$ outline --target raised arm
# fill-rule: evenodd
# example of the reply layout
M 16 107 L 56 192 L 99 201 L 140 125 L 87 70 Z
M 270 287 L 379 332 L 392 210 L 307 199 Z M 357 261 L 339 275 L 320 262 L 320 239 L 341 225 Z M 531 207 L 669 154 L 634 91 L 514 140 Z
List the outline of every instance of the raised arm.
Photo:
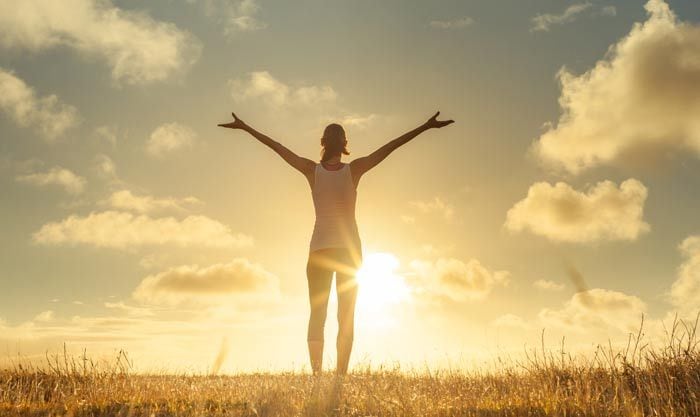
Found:
M 312 160 L 305 158 L 299 156 L 278 142 L 251 127 L 244 122 L 233 113 L 232 114 L 234 121 L 229 123 L 218 124 L 218 126 L 233 129 L 237 129 L 245 131 L 273 150 L 289 164 L 307 177 L 312 182 L 314 172 L 315 164 Z
M 361 176 L 366 172 L 373 168 L 377 165 L 396 149 L 405 144 L 422 133 L 432 128 L 441 128 L 455 122 L 452 120 L 438 121 L 437 117 L 440 113 L 439 111 L 424 123 L 418 127 L 392 140 L 367 156 L 353 160 L 350 164 L 351 171 L 356 184 Z

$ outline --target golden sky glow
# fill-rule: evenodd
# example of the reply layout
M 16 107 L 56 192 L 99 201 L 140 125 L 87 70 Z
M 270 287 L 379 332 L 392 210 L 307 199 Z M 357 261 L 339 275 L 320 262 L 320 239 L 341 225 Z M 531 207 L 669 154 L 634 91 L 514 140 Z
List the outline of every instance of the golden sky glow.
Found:
M 306 365 L 307 290 L 305 268 L 314 218 L 307 181 L 267 148 L 241 132 L 217 128 L 232 112 L 304 157 L 319 160 L 319 137 L 328 122 L 341 122 L 347 132 L 352 161 L 420 124 L 437 110 L 457 123 L 444 130 L 427 132 L 401 148 L 362 178 L 358 190 L 357 218 L 364 251 L 353 364 L 400 363 L 404 366 L 484 366 L 498 354 L 515 355 L 539 343 L 544 328 L 547 342 L 557 346 L 565 335 L 572 351 L 585 351 L 598 342 L 624 343 L 645 314 L 648 338 L 663 338 L 663 324 L 676 314 L 693 319 L 700 306 L 700 237 L 698 162 L 700 151 L 700 7 L 695 0 L 612 2 L 505 2 L 353 1 L 198 0 L 149 2 L 78 0 L 0 0 L 0 163 L 2 248 L 0 260 L 0 363 L 20 356 L 42 360 L 46 351 L 59 352 L 65 342 L 70 351 L 110 356 L 122 348 L 130 352 L 138 369 L 164 369 L 219 370 L 298 369 Z M 333 295 L 325 337 L 330 341 L 336 329 Z

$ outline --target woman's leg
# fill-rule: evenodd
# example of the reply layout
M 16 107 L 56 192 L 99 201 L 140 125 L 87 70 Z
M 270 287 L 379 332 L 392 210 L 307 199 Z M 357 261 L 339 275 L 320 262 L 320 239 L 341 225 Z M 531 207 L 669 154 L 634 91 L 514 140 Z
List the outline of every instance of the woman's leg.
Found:
M 339 328 L 338 332 L 336 345 L 337 349 L 337 373 L 343 375 L 347 373 L 348 366 L 353 344 L 354 334 L 354 318 L 358 287 L 356 279 L 356 273 L 359 266 L 348 251 L 345 251 L 340 254 L 341 258 L 341 263 L 345 266 L 336 270 L 336 289 L 338 296 L 338 324 Z
M 333 270 L 328 267 L 327 255 L 327 251 L 320 250 L 310 253 L 307 265 L 307 278 L 309 291 L 310 313 L 307 336 L 309 354 L 312 370 L 314 374 L 320 373 L 322 369 L 324 337 L 324 330 L 327 311 L 327 307 L 332 279 Z

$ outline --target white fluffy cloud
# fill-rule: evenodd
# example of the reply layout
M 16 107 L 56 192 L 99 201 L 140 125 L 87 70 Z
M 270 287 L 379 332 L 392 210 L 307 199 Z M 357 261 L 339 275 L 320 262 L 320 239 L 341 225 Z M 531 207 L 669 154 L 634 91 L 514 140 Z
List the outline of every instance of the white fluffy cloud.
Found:
M 413 269 L 418 279 L 417 285 L 421 287 L 430 294 L 449 298 L 455 301 L 475 300 L 485 298 L 496 285 L 507 285 L 509 281 L 509 273 L 505 271 L 491 271 L 486 268 L 476 259 L 472 259 L 466 263 L 454 258 L 440 258 L 435 261 L 414 260 L 409 263 L 409 267 Z
M 546 164 L 575 173 L 599 165 L 634 164 L 642 166 L 675 152 L 691 152 L 697 156 L 700 152 L 700 73 L 700 26 L 687 23 L 681 23 L 663 0 L 650 0 L 645 6 L 649 16 L 645 22 L 636 24 L 628 35 L 612 46 L 608 54 L 591 69 L 577 77 L 564 68 L 559 71 L 558 76 L 561 87 L 560 103 L 562 114 L 556 126 L 551 126 L 533 146 L 533 152 Z
M 181 220 L 171 217 L 153 218 L 148 216 L 116 211 L 92 212 L 86 216 L 73 215 L 61 221 L 48 223 L 42 226 L 33 236 L 34 243 L 49 245 L 70 244 L 85 244 L 100 247 L 123 249 L 141 246 L 170 244 L 184 247 L 199 246 L 221 248 L 252 246 L 252 238 L 243 234 L 233 234 L 228 226 L 204 216 L 189 216 Z
M 151 134 L 146 144 L 146 149 L 149 154 L 156 157 L 160 157 L 167 153 L 186 148 L 192 147 L 195 141 L 196 133 L 189 127 L 174 122 L 164 124 L 156 128 Z
M 644 204 L 647 196 L 647 189 L 642 183 L 634 179 L 628 179 L 620 184 L 619 188 L 612 181 L 602 181 L 584 192 L 576 190 L 564 182 L 559 182 L 552 186 L 546 182 L 535 183 L 531 186 L 525 199 L 518 202 L 508 211 L 505 226 L 509 230 L 515 232 L 527 230 L 555 241 L 576 242 L 582 243 L 603 240 L 635 240 L 642 234 L 648 232 L 650 227 L 643 219 Z
M 102 203 L 120 210 L 129 210 L 141 213 L 146 213 L 170 209 L 179 210 L 184 210 L 183 204 L 192 204 L 201 203 L 201 201 L 194 197 L 176 198 L 155 198 L 149 195 L 135 195 L 129 190 L 123 189 L 112 193 L 108 199 Z
M 62 167 L 56 166 L 47 171 L 15 176 L 17 181 L 37 186 L 57 185 L 65 189 L 65 191 L 71 194 L 79 194 L 83 192 L 87 181 L 82 177 L 75 174 L 71 171 Z
M 133 297 L 138 300 L 149 303 L 162 304 L 179 304 L 185 302 L 201 302 L 205 303 L 220 302 L 226 302 L 241 296 L 257 298 L 258 297 L 266 298 L 279 296 L 279 279 L 259 265 L 242 258 L 237 258 L 228 263 L 217 264 L 206 267 L 202 267 L 195 265 L 188 265 L 172 268 L 160 273 L 146 277 L 133 292 Z
M 62 135 L 69 129 L 78 124 L 79 118 L 77 110 L 72 106 L 62 103 L 55 94 L 42 97 L 38 97 L 33 89 L 22 80 L 9 71 L 0 68 L 0 111 L 6 114 L 20 126 L 33 128 L 48 140 L 52 140 Z
M 229 80 L 229 84 L 232 96 L 235 100 L 240 102 L 252 99 L 262 100 L 265 104 L 276 107 L 291 105 L 312 105 L 322 103 L 334 102 L 337 98 L 337 94 L 333 88 L 329 86 L 303 86 L 293 87 L 286 84 L 273 77 L 269 72 L 265 71 L 250 72 L 246 78 L 242 78 Z
M 128 11 L 116 7 L 108 0 L 64 0 L 60 1 L 42 0 L 0 0 L 0 45 L 37 51 L 57 47 L 68 47 L 85 54 L 101 58 L 111 67 L 113 79 L 131 84 L 139 84 L 165 80 L 173 75 L 187 70 L 198 58 L 201 47 L 198 41 L 190 34 L 177 28 L 174 24 L 154 20 L 144 12 Z
M 700 309 L 700 236 L 694 235 L 686 238 L 678 247 L 686 258 L 685 262 L 680 266 L 677 279 L 672 285 L 670 292 L 671 301 L 674 306 L 679 312 L 685 316 L 693 318 Z
M 434 28 L 441 29 L 459 29 L 464 28 L 473 24 L 474 23 L 474 19 L 470 17 L 464 17 L 460 18 L 447 20 L 432 20 L 429 25 Z
M 542 324 L 546 326 L 552 326 L 575 331 L 615 329 L 625 332 L 633 331 L 639 327 L 642 314 L 646 312 L 646 304 L 638 297 L 607 289 L 596 288 L 590 290 L 578 292 L 571 297 L 560 310 L 545 309 L 541 310 L 538 316 Z

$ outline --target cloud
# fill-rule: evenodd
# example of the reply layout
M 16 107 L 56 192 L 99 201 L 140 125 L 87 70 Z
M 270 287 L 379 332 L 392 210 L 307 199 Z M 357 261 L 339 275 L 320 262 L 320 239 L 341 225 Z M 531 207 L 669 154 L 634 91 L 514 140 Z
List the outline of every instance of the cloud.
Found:
M 123 189 L 112 193 L 108 199 L 101 202 L 114 208 L 121 210 L 129 210 L 141 213 L 147 213 L 171 209 L 176 210 L 185 210 L 183 204 L 196 204 L 202 202 L 194 197 L 187 197 L 179 199 L 173 198 L 157 198 L 147 195 L 136 196 L 129 190 Z
M 332 102 L 336 100 L 337 94 L 331 86 L 301 86 L 291 90 L 291 103 L 296 103 L 304 105 L 313 105 L 325 102 Z
M 483 299 L 498 285 L 507 285 L 509 281 L 509 271 L 488 271 L 477 259 L 472 259 L 466 263 L 454 258 L 440 258 L 435 261 L 414 260 L 409 263 L 409 267 L 414 270 L 421 286 L 430 294 L 445 297 L 458 302 L 469 300 Z
M 560 310 L 543 309 L 539 312 L 538 317 L 541 323 L 546 326 L 552 326 L 568 330 L 584 332 L 590 330 L 616 329 L 625 332 L 633 331 L 638 329 L 642 314 L 646 312 L 646 304 L 637 297 L 616 291 L 598 288 L 575 293 Z
M 241 233 L 233 234 L 228 226 L 204 216 L 189 216 L 182 220 L 171 217 L 153 218 L 148 216 L 116 211 L 106 211 L 102 212 L 93 212 L 86 216 L 72 215 L 62 221 L 47 223 L 33 234 L 33 242 L 44 245 L 77 244 L 93 245 L 98 247 L 122 249 L 139 246 L 172 244 L 183 247 L 196 246 L 219 248 L 230 248 L 250 246 L 253 242 L 252 238 Z
M 61 167 L 58 166 L 51 168 L 48 172 L 19 175 L 15 177 L 17 181 L 37 186 L 57 185 L 63 187 L 66 192 L 76 195 L 83 192 L 87 182 L 86 179 L 75 174 L 71 171 Z
M 116 167 L 113 161 L 109 156 L 102 154 L 98 154 L 95 158 L 94 167 L 97 172 L 98 176 L 106 180 L 119 181 L 117 174 Z
M 180 307 L 172 305 L 155 306 L 122 302 L 110 303 L 105 314 L 91 314 L 88 307 L 79 309 L 87 316 L 51 314 L 49 322 L 39 320 L 44 313 L 13 324 L 0 318 L 0 344 L 15 346 L 20 341 L 22 364 L 46 362 L 46 356 L 63 355 L 64 345 L 70 357 L 82 355 L 85 346 L 88 350 L 88 355 L 98 361 L 113 359 L 115 344 L 127 351 L 130 360 L 138 371 L 152 372 L 166 368 L 181 368 L 205 370 L 210 365 L 222 335 L 229 335 L 238 341 L 230 346 L 230 356 L 240 358 L 250 353 L 266 350 L 258 363 L 245 362 L 246 369 L 252 370 L 271 365 L 265 360 L 275 353 L 270 344 L 255 337 L 262 332 L 266 334 L 292 333 L 296 331 L 294 323 L 301 323 L 304 319 L 303 314 L 295 311 L 285 298 L 272 295 L 277 287 L 269 291 L 263 289 L 214 298 L 204 295 L 196 295 Z M 296 355 L 291 354 L 279 362 L 278 367 L 285 367 Z M 11 365 L 7 360 L 0 359 L 0 367 Z M 206 353 L 192 356 L 193 351 Z M 157 297 L 164 297 L 165 293 L 158 292 Z M 157 353 L 151 347 L 158 345 Z M 172 300 L 165 297 L 164 302 Z M 217 301 L 222 303 L 210 304 Z
M 241 16 L 232 17 L 229 21 L 229 24 L 227 25 L 225 30 L 225 34 L 230 35 L 237 32 L 242 32 L 253 31 L 263 29 L 267 27 L 267 24 L 259 20 L 255 17 L 250 15 L 243 15 Z
M 80 123 L 77 109 L 60 101 L 56 95 L 37 97 L 35 91 L 22 80 L 9 71 L 0 68 L 0 111 L 4 112 L 21 127 L 31 127 L 49 141 L 53 140 L 63 135 L 66 131 Z M 2 26 L 2 17 L 0 17 L 0 29 Z
M 564 289 L 566 285 L 549 280 L 538 279 L 533 284 L 534 287 L 542 290 L 551 291 L 560 291 Z
M 259 30 L 267 27 L 267 24 L 259 20 L 256 16 L 260 9 L 260 7 L 255 0 L 241 0 L 243 1 L 231 2 L 226 2 L 226 20 L 225 33 L 231 35 L 237 32 L 243 32 Z
M 607 6 L 598 6 L 588 2 L 569 5 L 561 14 L 539 14 L 531 19 L 531 32 L 541 31 L 548 32 L 552 26 L 561 25 L 575 21 L 581 15 L 586 11 L 590 11 L 592 16 L 597 16 L 614 17 L 617 13 L 616 7 L 611 5 Z
M 409 205 L 415 208 L 419 211 L 426 214 L 434 213 L 438 213 L 447 220 L 452 220 L 454 213 L 454 207 L 450 204 L 440 198 L 436 196 L 432 200 L 426 201 L 418 200 L 410 201 Z
M 112 145 L 112 146 L 116 146 L 117 138 L 117 129 L 112 126 L 100 126 L 95 129 L 95 135 L 102 140 L 106 141 Z
M 583 12 L 592 8 L 593 6 L 590 2 L 569 5 L 562 14 L 540 14 L 532 18 L 531 21 L 532 25 L 530 31 L 549 31 L 552 25 L 562 25 L 573 21 Z
M 330 112 L 326 115 L 319 117 L 319 123 L 325 124 L 334 123 L 338 123 L 346 127 L 360 129 L 366 129 L 377 121 L 379 117 L 376 113 L 363 114 L 353 113 L 341 109 L 337 109 Z
M 553 186 L 546 182 L 535 183 L 529 189 L 526 198 L 516 203 L 508 212 L 504 227 L 513 232 L 520 232 L 526 230 L 554 241 L 585 243 L 603 240 L 635 240 L 641 235 L 649 231 L 650 227 L 643 219 L 644 204 L 647 196 L 647 189 L 642 183 L 634 179 L 628 179 L 620 184 L 619 188 L 612 181 L 602 181 L 584 192 L 576 190 L 564 182 L 558 182 Z
M 92 169 L 94 170 L 99 178 L 106 182 L 109 187 L 113 189 L 123 188 L 126 186 L 124 181 L 118 176 L 116 164 L 114 162 L 110 157 L 104 154 L 99 154 L 95 156 Z
M 700 106 L 700 26 L 687 23 L 680 23 L 667 4 L 661 0 L 650 0 L 645 6 L 649 16 L 646 22 L 636 24 L 628 35 L 611 47 L 605 58 L 597 62 L 593 68 L 577 77 L 563 67 L 558 74 L 561 90 L 559 102 L 563 112 L 556 127 L 552 126 L 534 144 L 531 151 L 545 164 L 558 169 L 563 169 L 575 174 L 595 166 L 629 164 L 644 166 L 675 153 L 689 152 L 697 156 L 700 152 L 700 122 L 697 116 Z
M 224 27 L 224 34 L 230 37 L 234 37 L 237 33 L 255 31 L 267 28 L 268 25 L 257 17 L 261 9 L 256 0 L 238 0 L 234 1 L 226 0 L 187 0 L 190 4 L 198 3 L 204 8 L 204 12 L 208 17 L 213 18 Z
M 695 235 L 687 237 L 679 246 L 679 249 L 686 258 L 682 265 L 679 267 L 678 276 L 671 287 L 670 294 L 670 298 L 673 305 L 680 313 L 687 317 L 694 318 L 700 309 L 700 236 Z
M 180 149 L 189 148 L 193 146 L 196 134 L 192 129 L 186 126 L 174 122 L 164 124 L 156 128 L 151 134 L 146 145 L 146 149 L 149 154 L 156 157 L 160 157 L 169 152 L 172 152 Z
M 232 97 L 239 102 L 245 101 L 253 99 L 262 101 L 269 106 L 278 107 L 294 105 L 313 105 L 324 103 L 335 102 L 337 94 L 331 86 L 303 86 L 293 87 L 286 84 L 273 77 L 268 71 L 258 71 L 247 74 L 247 78 L 229 80 L 229 86 L 231 90 Z
M 341 120 L 341 124 L 345 126 L 355 127 L 360 128 L 365 128 L 369 125 L 375 121 L 378 116 L 373 113 L 365 115 L 353 114 L 344 115 Z
M 123 302 L 105 302 L 104 305 L 107 308 L 123 312 L 129 316 L 134 317 L 146 317 L 153 316 L 154 312 L 150 309 L 145 307 L 140 307 L 127 304 Z
M 238 298 L 242 296 L 257 298 L 274 297 L 279 295 L 279 279 L 259 265 L 242 258 L 236 258 L 230 262 L 203 267 L 196 265 L 188 265 L 172 268 L 154 275 L 150 275 L 143 279 L 132 295 L 135 299 L 148 303 L 173 305 L 190 302 L 203 303 L 229 302 L 233 298 Z
M 50 310 L 48 310 L 40 313 L 34 317 L 34 321 L 44 322 L 48 322 L 53 320 L 55 315 L 54 316 L 54 311 Z
M 617 10 L 616 6 L 609 5 L 611 6 L 606 6 L 602 7 L 600 12 L 602 16 L 606 16 L 613 17 L 617 15 Z
M 441 29 L 459 29 L 464 28 L 473 24 L 474 23 L 474 19 L 470 17 L 464 17 L 455 19 L 447 20 L 432 20 L 429 25 L 434 28 Z
M 154 20 L 144 12 L 126 11 L 114 6 L 109 0 L 70 0 L 60 1 L 24 0 L 20 2 L 0 0 L 0 46 L 38 51 L 52 48 L 65 47 L 71 48 L 82 54 L 97 57 L 105 61 L 111 68 L 113 79 L 131 84 L 142 84 L 165 80 L 176 74 L 184 73 L 199 57 L 201 45 L 192 35 L 179 29 L 173 24 Z

